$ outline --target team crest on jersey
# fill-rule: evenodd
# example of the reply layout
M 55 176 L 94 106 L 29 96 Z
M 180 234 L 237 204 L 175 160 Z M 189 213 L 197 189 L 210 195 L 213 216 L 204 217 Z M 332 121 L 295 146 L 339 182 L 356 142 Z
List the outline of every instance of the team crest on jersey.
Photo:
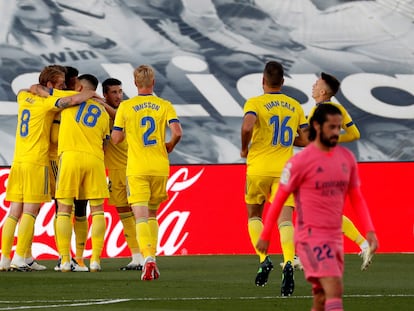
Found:
M 283 184 L 287 184 L 289 181 L 291 175 L 290 171 L 291 165 L 291 163 L 287 163 L 283 170 L 281 175 L 280 182 Z

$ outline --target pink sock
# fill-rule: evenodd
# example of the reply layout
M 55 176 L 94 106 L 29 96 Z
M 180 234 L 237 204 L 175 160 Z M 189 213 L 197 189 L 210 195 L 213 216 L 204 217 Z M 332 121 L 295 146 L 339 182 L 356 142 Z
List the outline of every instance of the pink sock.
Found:
M 325 311 L 343 311 L 343 309 L 342 298 L 330 298 L 332 299 L 327 299 L 325 302 Z

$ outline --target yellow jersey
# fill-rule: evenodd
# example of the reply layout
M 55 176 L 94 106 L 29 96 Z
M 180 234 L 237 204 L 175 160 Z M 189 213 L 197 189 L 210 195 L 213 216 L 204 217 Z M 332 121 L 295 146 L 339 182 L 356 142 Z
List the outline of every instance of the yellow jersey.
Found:
M 126 140 L 123 140 L 123 141 L 117 144 L 113 144 L 110 140 L 105 151 L 105 167 L 108 169 L 125 169 L 127 165 L 128 149 L 128 145 Z M 110 119 L 110 127 L 112 130 L 114 120 Z
M 51 128 L 50 138 L 49 155 L 49 159 L 52 160 L 57 161 L 58 159 L 58 139 L 60 123 L 60 112 L 59 112 L 55 114 Z M 64 97 L 73 95 L 77 93 L 78 92 L 72 91 L 63 90 L 55 89 L 51 89 L 51 96 L 58 97 Z
M 119 107 L 116 114 L 113 130 L 124 130 L 128 146 L 127 176 L 139 175 L 158 176 L 169 176 L 169 162 L 168 155 L 165 144 L 166 136 L 166 129 L 168 125 L 173 122 L 179 122 L 176 112 L 171 102 L 150 94 L 151 95 L 139 95 L 122 102 Z
M 66 108 L 62 110 L 58 141 L 58 152 L 59 156 L 66 151 L 80 151 L 94 155 L 104 161 L 103 141 L 109 139 L 109 116 L 104 107 L 98 102 L 92 100 L 88 100 L 80 104 L 81 105 Z
M 48 165 L 49 159 L 50 132 L 55 112 L 62 110 L 55 106 L 57 98 L 53 97 L 44 98 L 33 94 L 27 91 L 20 91 L 17 97 L 18 109 L 18 119 L 16 131 L 16 139 L 14 155 L 14 162 L 26 162 L 44 165 Z
M 360 134 L 359 130 L 356 125 L 347 111 L 341 104 L 333 102 L 328 101 L 324 101 L 326 102 L 319 103 L 314 106 L 311 110 L 308 116 L 308 122 L 313 115 L 316 108 L 321 104 L 331 104 L 335 106 L 340 110 L 343 117 L 342 126 L 341 124 L 342 129 L 346 132 L 340 134 L 339 138 L 339 142 L 350 142 L 356 140 L 360 138 Z
M 307 123 L 303 109 L 298 101 L 282 93 L 277 92 L 273 93 L 267 93 L 247 100 L 244 107 L 244 115 L 251 113 L 255 115 L 257 119 L 253 128 L 253 132 L 248 154 L 247 159 L 247 175 L 271 176 L 276 177 L 280 175 L 284 166 L 287 161 L 293 154 L 293 144 L 299 128 L 307 127 Z

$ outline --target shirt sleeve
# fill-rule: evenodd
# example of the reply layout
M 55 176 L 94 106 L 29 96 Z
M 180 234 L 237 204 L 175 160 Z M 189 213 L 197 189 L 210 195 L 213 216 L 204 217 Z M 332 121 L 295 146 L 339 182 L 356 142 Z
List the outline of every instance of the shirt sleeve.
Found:
M 337 104 L 336 106 L 340 109 L 343 117 L 342 127 L 344 131 L 345 132 L 340 135 L 339 140 L 340 143 L 345 142 L 351 142 L 359 139 L 360 137 L 360 133 L 358 128 L 345 108 L 341 105 Z
M 168 103 L 167 118 L 168 124 L 175 122 L 179 122 L 179 120 L 175 109 L 173 105 L 169 102 Z
M 302 106 L 298 106 L 300 107 L 299 114 L 299 128 L 303 128 L 308 126 L 308 120 L 307 120 L 303 109 Z
M 349 188 L 355 188 L 360 187 L 360 181 L 358 167 L 355 158 L 351 152 L 348 152 L 349 159 L 350 165 L 349 163 L 350 169 L 350 173 Z
M 245 104 L 243 109 L 244 115 L 247 113 L 255 113 L 253 114 L 257 115 L 257 111 L 256 106 L 254 103 L 253 99 L 248 99 Z

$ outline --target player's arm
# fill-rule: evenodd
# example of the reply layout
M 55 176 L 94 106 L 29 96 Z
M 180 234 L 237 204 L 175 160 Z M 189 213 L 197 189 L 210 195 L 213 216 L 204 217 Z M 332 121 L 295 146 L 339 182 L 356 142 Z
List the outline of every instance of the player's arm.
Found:
M 343 131 L 340 135 L 339 137 L 339 141 L 340 143 L 347 142 L 351 142 L 359 139 L 360 137 L 360 133 L 358 128 L 354 122 L 353 121 L 351 117 L 348 113 L 343 106 L 339 106 L 342 114 L 343 116 L 343 121 L 342 125 Z
M 279 187 L 274 199 L 265 218 L 264 227 L 259 240 L 256 245 L 257 250 L 260 252 L 267 253 L 268 251 L 271 236 L 279 216 L 284 204 L 290 193 Z
M 181 139 L 183 134 L 182 128 L 180 122 L 177 120 L 171 120 L 169 123 L 169 127 L 171 131 L 171 137 L 169 141 L 165 143 L 166 149 L 168 153 L 172 152 L 174 148 Z
M 76 105 L 80 104 L 85 101 L 92 98 L 99 98 L 95 91 L 91 90 L 84 90 L 79 93 L 69 96 L 60 98 L 55 102 L 56 107 L 61 108 L 65 108 Z
M 101 104 L 102 104 L 112 120 L 114 120 L 116 115 L 116 109 L 112 107 L 108 104 L 106 102 L 104 99 L 94 99 L 97 101 Z
M 109 136 L 106 136 L 103 140 L 103 148 L 104 152 L 105 152 L 109 143 L 111 136 L 107 135 Z
M 121 143 L 125 138 L 125 133 L 122 128 L 116 127 L 114 126 L 111 133 L 111 141 L 115 144 Z
M 257 117 L 255 113 L 253 112 L 246 112 L 245 116 L 244 116 L 242 125 L 241 130 L 241 148 L 240 155 L 242 158 L 246 158 L 248 154 L 249 145 L 252 137 L 254 125 L 256 121 Z
M 378 248 L 378 241 L 375 233 L 375 229 L 373 224 L 371 218 L 366 202 L 362 194 L 359 186 L 351 188 L 348 192 L 351 204 L 356 212 L 358 218 L 361 222 L 366 232 L 366 238 L 370 246 L 372 253 Z
M 360 134 L 359 130 L 355 124 L 356 123 L 348 123 L 344 129 L 344 132 L 340 134 L 339 139 L 339 141 L 340 143 L 345 142 L 351 142 L 359 139 L 360 138 Z
M 36 95 L 43 97 L 48 97 L 53 93 L 53 89 L 49 89 L 48 87 L 38 84 L 34 84 L 29 88 L 29 92 Z
M 309 140 L 308 136 L 309 130 L 308 124 L 305 124 L 298 129 L 297 134 L 294 141 L 294 146 L 300 147 L 304 147 L 308 145 L 309 144 Z
M 59 130 L 61 118 L 61 113 L 60 111 L 55 114 L 51 129 L 50 140 L 51 143 L 57 145 L 58 143 Z

